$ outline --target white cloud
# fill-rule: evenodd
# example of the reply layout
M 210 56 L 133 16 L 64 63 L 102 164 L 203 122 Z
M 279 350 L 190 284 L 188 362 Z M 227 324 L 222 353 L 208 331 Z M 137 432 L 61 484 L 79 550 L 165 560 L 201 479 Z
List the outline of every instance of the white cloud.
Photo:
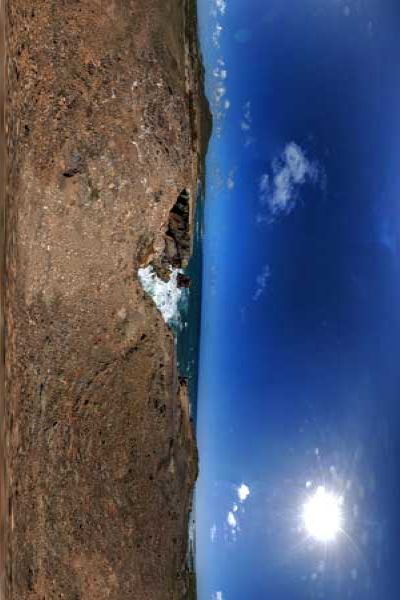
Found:
M 212 543 L 214 543 L 216 539 L 217 533 L 217 527 L 214 523 L 210 530 L 210 538 Z
M 231 103 L 227 96 L 227 87 L 228 71 L 223 57 L 220 56 L 216 59 L 214 68 L 212 70 L 213 80 L 211 102 L 214 124 L 214 134 L 219 138 L 221 134 L 223 122 L 227 111 L 230 107 Z M 226 10 L 226 0 L 215 0 L 211 12 L 215 20 L 212 30 L 211 41 L 213 47 L 220 51 L 221 47 L 221 38 L 223 31 L 223 27 L 221 23 L 221 19 L 224 15 Z
M 226 518 L 223 527 L 223 534 L 226 542 L 237 542 L 237 537 L 241 531 L 241 525 L 240 520 L 244 513 L 244 508 L 243 504 L 250 494 L 250 488 L 245 484 L 243 483 L 239 486 L 235 486 L 234 491 L 239 502 L 233 501 L 230 508 L 226 514 Z
M 216 86 L 215 87 L 214 92 L 215 100 L 217 104 L 221 102 L 222 98 L 226 95 L 227 90 L 225 86 L 222 82 L 218 82 Z
M 219 65 L 214 71 L 214 80 L 212 102 L 212 109 L 215 126 L 215 134 L 218 138 L 222 131 L 222 127 L 227 111 L 230 107 L 230 101 L 227 97 L 227 86 L 226 84 L 227 70 L 221 67 L 224 63 L 223 59 L 219 59 L 218 63 Z
M 270 193 L 270 188 L 269 175 L 267 174 L 263 174 L 260 180 L 259 185 L 260 199 L 262 203 L 262 204 L 266 204 L 268 202 L 268 198 Z
M 243 107 L 243 115 L 242 119 L 240 123 L 240 127 L 243 132 L 245 136 L 245 147 L 248 147 L 255 139 L 249 133 L 252 127 L 251 101 L 247 101 Z
M 250 101 L 248 101 L 244 104 L 243 109 L 243 117 L 240 124 L 242 130 L 245 131 L 249 131 L 251 127 L 252 121 L 251 109 L 251 105 Z
M 234 180 L 235 173 L 235 169 L 231 169 L 228 174 L 226 185 L 228 190 L 231 191 L 234 189 L 235 185 L 235 178 Z
M 259 184 L 259 197 L 262 204 L 268 206 L 270 211 L 273 216 L 277 216 L 281 214 L 288 214 L 294 209 L 298 195 L 298 188 L 306 182 L 316 183 L 319 174 L 317 165 L 309 161 L 300 146 L 291 141 L 285 148 L 281 156 L 272 162 L 272 177 L 268 173 L 262 174 Z
M 227 5 L 226 0 L 214 0 L 211 10 L 211 14 L 215 17 L 219 14 L 219 15 L 224 16 L 226 12 Z
M 227 522 L 229 526 L 233 529 L 236 529 L 237 525 L 237 520 L 233 512 L 231 511 L 230 511 L 227 516 Z
M 253 296 L 253 300 L 256 301 L 260 298 L 264 291 L 267 285 L 268 280 L 271 274 L 271 273 L 270 269 L 268 265 L 266 265 L 260 275 L 258 275 L 256 279 L 257 287 L 256 291 Z
M 223 28 L 221 24 L 217 22 L 214 29 L 212 36 L 212 41 L 215 48 L 219 48 L 220 46 L 220 40 L 223 29 Z
M 224 80 L 227 79 L 228 73 L 226 69 L 225 68 L 221 68 L 218 66 L 213 69 L 213 75 L 215 78 Z
M 248 497 L 250 494 L 250 488 L 244 483 L 242 483 L 237 489 L 237 495 L 239 499 L 240 502 L 244 502 Z
M 303 184 L 307 175 L 313 176 L 315 169 L 305 156 L 301 148 L 296 144 L 292 142 L 287 145 L 284 151 L 284 155 L 290 173 L 295 183 Z
M 226 1 L 224 0 L 215 0 L 215 3 L 217 8 L 221 15 L 224 15 L 226 11 Z
M 224 600 L 222 591 L 218 591 L 214 593 L 212 597 L 212 600 Z

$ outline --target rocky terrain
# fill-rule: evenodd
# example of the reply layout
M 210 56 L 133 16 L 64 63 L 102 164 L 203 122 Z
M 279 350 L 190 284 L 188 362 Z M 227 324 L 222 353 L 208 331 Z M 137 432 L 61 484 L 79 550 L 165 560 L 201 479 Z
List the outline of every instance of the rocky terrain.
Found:
M 5 460 L 6 476 L 5 599 L 10 600 L 174 600 L 188 597 L 190 577 L 186 567 L 187 527 L 193 486 L 197 473 L 197 451 L 187 404 L 187 393 L 177 375 L 174 338 L 151 299 L 144 292 L 136 276 L 139 268 L 150 263 L 164 279 L 171 265 L 185 265 L 190 254 L 194 201 L 210 127 L 209 112 L 203 93 L 202 69 L 197 48 L 195 9 L 193 0 L 78 0 L 64 1 L 42 0 L 8 0 L 6 19 L 7 74 L 6 121 L 7 160 L 5 214 Z
M 4 316 L 4 253 L 3 249 L 4 239 L 4 215 L 5 193 L 5 140 L 4 105 L 5 83 L 5 51 L 4 28 L 4 1 L 0 0 L 0 244 L 2 249 L 0 252 L 0 284 L 0 599 L 4 598 L 4 531 L 6 507 L 5 505 L 4 438 L 4 332 L 3 328 Z

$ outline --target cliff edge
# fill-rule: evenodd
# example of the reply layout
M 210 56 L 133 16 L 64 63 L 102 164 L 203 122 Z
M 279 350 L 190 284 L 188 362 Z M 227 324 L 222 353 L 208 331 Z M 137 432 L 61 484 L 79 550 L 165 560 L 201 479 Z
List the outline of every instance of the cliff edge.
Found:
M 6 19 L 7 69 L 7 190 L 5 210 L 6 227 L 5 370 L 6 400 L 5 430 L 7 497 L 5 597 L 9 600 L 120 600 L 173 600 L 187 597 L 189 579 L 186 570 L 187 524 L 197 467 L 196 443 L 176 371 L 175 343 L 171 332 L 138 281 L 138 268 L 151 262 L 165 272 L 171 259 L 167 249 L 172 210 L 185 189 L 189 203 L 184 261 L 188 259 L 195 197 L 210 129 L 210 119 L 203 91 L 202 68 L 197 47 L 195 6 L 192 0 L 125 1 L 75 0 L 68 2 L 8 0 Z

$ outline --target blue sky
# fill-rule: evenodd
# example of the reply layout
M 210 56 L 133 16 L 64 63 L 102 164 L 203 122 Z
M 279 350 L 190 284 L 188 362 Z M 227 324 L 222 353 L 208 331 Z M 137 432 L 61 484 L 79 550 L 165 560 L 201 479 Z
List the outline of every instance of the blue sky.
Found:
M 400 231 L 400 70 L 400 7 L 388 0 L 199 0 L 200 29 L 207 74 L 207 89 L 216 122 L 207 161 L 202 328 L 198 414 L 200 469 L 196 503 L 199 600 L 215 600 L 398 599 L 396 568 L 400 523 L 400 474 L 395 458 L 399 454 L 400 408 L 399 401 L 400 311 L 399 235 Z M 332 544 L 324 544 L 308 538 L 302 523 L 302 506 L 321 485 L 342 498 L 343 530 Z

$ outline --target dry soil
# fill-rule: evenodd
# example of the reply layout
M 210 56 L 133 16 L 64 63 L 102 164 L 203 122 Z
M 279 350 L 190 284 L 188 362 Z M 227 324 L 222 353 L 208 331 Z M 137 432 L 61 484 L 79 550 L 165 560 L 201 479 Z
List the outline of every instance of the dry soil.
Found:
M 151 262 L 165 277 L 172 239 L 178 241 L 171 233 L 171 212 L 183 191 L 192 213 L 210 126 L 196 36 L 195 7 L 191 0 L 8 0 L 6 11 L 7 81 L 6 111 L 7 189 L 5 204 L 5 457 L 6 479 L 5 599 L 10 600 L 173 600 L 189 595 L 186 562 L 188 517 L 197 470 L 197 451 L 185 395 L 177 376 L 174 338 L 151 299 L 145 295 L 137 279 L 138 267 Z M 192 219 L 187 219 L 185 240 L 191 237 Z M 188 256 L 187 250 L 179 254 L 184 263 Z

